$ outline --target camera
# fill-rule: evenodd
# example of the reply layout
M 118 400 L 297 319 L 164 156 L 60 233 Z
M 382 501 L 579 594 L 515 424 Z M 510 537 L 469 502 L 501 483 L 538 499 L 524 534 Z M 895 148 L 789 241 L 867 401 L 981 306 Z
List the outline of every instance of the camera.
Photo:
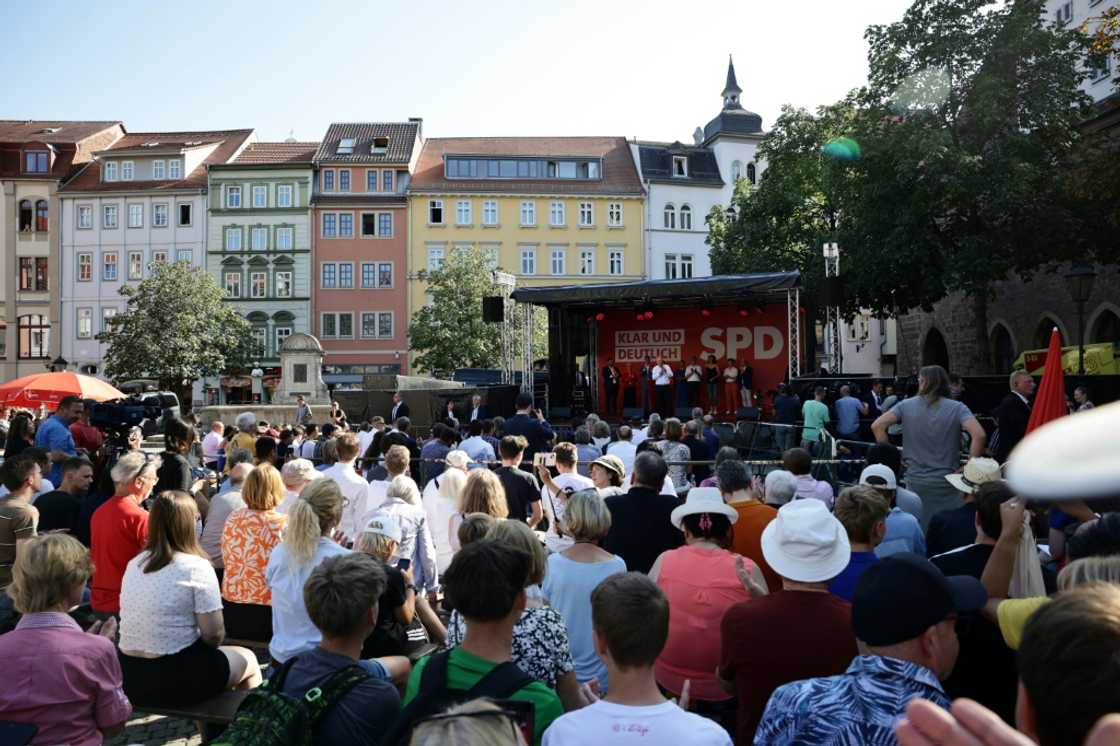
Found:
M 143 401 L 138 395 L 97 403 L 91 408 L 90 417 L 90 425 L 109 432 L 122 433 L 136 426 L 141 426 L 147 420 L 156 420 L 161 416 L 162 411 L 158 404 Z

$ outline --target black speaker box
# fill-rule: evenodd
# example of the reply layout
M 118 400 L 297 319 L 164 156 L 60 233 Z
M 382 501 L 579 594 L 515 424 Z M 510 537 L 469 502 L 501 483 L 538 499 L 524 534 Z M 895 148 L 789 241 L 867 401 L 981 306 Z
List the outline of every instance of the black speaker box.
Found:
M 489 323 L 500 323 L 504 321 L 504 298 L 501 296 L 488 296 L 482 298 L 482 311 L 483 321 Z

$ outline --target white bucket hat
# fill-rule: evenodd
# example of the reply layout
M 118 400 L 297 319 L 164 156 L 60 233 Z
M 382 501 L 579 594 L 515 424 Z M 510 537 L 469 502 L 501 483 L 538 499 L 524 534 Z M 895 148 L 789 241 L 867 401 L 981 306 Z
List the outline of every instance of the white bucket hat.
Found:
M 965 493 L 974 493 L 980 485 L 986 482 L 998 481 L 1002 479 L 1002 473 L 999 463 L 993 459 L 984 457 L 975 457 L 968 460 L 964 466 L 962 472 L 945 475 L 945 479 L 959 491 Z
M 1015 493 L 1023 497 L 1051 500 L 1065 500 L 1110 497 L 1120 494 L 1120 459 L 1117 454 L 1116 435 L 1117 424 L 1120 420 L 1120 401 L 1054 420 L 1027 435 L 1014 449 L 1006 465 L 1007 480 Z
M 761 535 L 761 545 L 763 557 L 773 570 L 781 576 L 797 582 L 823 582 L 833 579 L 847 567 L 850 559 L 850 545 L 845 528 L 828 510 L 822 501 L 814 499 L 801 499 L 783 505 L 778 511 L 776 518 L 769 523 Z
M 401 527 L 396 517 L 391 514 L 386 513 L 375 516 L 369 520 L 363 532 L 382 535 L 397 542 L 399 544 L 402 537 Z
M 672 510 L 670 518 L 672 525 L 681 530 L 681 521 L 685 516 L 706 513 L 719 514 L 727 517 L 731 523 L 735 523 L 739 517 L 738 511 L 725 503 L 718 488 L 708 487 L 694 487 L 688 493 L 685 503 Z

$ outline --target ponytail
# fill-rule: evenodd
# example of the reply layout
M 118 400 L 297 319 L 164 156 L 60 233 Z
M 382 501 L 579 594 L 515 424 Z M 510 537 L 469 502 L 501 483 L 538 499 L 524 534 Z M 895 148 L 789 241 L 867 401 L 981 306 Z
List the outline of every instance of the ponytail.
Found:
M 343 497 L 337 484 L 332 479 L 317 479 L 307 485 L 289 510 L 287 525 L 284 537 L 284 542 L 289 552 L 300 565 L 309 562 L 313 557 L 320 538 L 328 533 L 338 522 L 342 512 Z

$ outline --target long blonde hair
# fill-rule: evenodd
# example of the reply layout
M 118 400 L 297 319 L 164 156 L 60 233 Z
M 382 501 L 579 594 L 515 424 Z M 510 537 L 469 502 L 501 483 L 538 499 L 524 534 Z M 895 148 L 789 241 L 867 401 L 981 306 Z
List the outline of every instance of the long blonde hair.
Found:
M 339 487 L 332 479 L 322 478 L 314 481 L 304 487 L 297 499 L 289 510 L 287 527 L 284 538 L 284 544 L 289 552 L 298 563 L 303 564 L 309 562 L 313 557 L 320 538 L 327 535 L 338 523 L 341 517 L 344 499 Z
M 485 469 L 476 469 L 469 473 L 461 493 L 461 513 L 465 514 L 478 512 L 488 514 L 496 518 L 507 518 L 509 514 L 508 505 L 504 490 L 500 481 L 495 473 Z

